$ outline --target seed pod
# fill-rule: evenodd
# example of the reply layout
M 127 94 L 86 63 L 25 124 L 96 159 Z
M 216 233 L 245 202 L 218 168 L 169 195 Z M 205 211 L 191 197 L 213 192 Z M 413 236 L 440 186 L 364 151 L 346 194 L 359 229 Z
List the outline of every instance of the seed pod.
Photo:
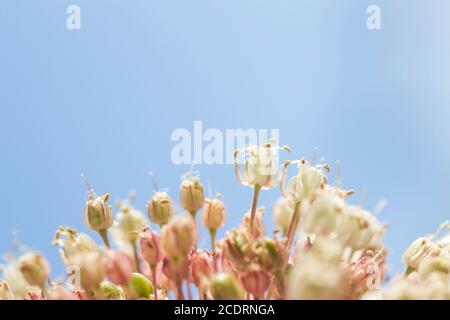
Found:
M 133 273 L 132 276 L 130 284 L 138 298 L 148 299 L 153 293 L 153 287 L 149 279 L 147 279 L 144 275 L 137 273 Z
M 240 284 L 234 277 L 229 274 L 225 273 L 221 273 L 214 275 L 210 281 L 209 286 L 209 290 L 212 296 L 216 300 L 240 300 L 244 298 L 244 291 Z
M 133 270 L 133 265 L 131 260 L 129 256 L 122 252 L 109 251 L 104 257 L 103 264 L 105 271 L 106 275 L 114 284 L 119 285 L 127 285 L 131 279 L 132 274 Z
M 169 222 L 173 215 L 174 210 L 172 200 L 166 192 L 156 192 L 149 201 L 147 205 L 147 210 L 149 218 L 152 222 L 161 226 L 165 225 Z
M 202 208 L 205 199 L 204 194 L 204 189 L 198 177 L 190 175 L 182 181 L 180 189 L 180 202 L 183 208 L 194 216 L 197 211 Z
M 196 243 L 197 235 L 197 231 L 195 223 L 191 217 L 185 216 L 177 216 L 170 221 L 167 225 L 163 227 L 161 237 L 161 243 L 164 250 L 168 257 L 172 259 L 180 257 L 187 257 L 188 254 L 192 246 Z
M 19 268 L 23 276 L 30 286 L 36 286 L 40 288 L 44 288 L 50 273 L 50 266 L 44 257 L 40 253 L 29 252 L 20 257 L 18 262 Z
M 225 224 L 227 219 L 227 212 L 224 205 L 218 197 L 214 199 L 206 199 L 204 205 L 203 214 L 202 212 L 201 220 L 203 224 L 207 229 L 212 230 L 216 230 Z
M 122 288 L 108 281 L 103 281 L 100 285 L 100 287 L 102 291 L 104 297 L 109 300 L 124 300 L 125 296 Z
M 142 234 L 139 243 L 140 252 L 141 256 L 145 259 L 150 266 L 156 266 L 164 257 L 164 253 L 161 246 L 160 235 L 156 231 L 148 230 Z

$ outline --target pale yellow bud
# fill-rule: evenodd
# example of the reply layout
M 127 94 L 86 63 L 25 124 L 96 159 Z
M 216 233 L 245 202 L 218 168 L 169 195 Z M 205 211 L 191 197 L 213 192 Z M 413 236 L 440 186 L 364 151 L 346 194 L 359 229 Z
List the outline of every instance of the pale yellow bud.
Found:
M 200 209 L 202 208 L 205 199 L 204 194 L 204 189 L 199 179 L 197 178 L 189 178 L 191 179 L 186 179 L 182 181 L 180 189 L 180 202 L 183 208 L 193 215 Z
M 29 252 L 21 256 L 18 262 L 18 267 L 23 276 L 30 286 L 35 286 L 40 288 L 44 288 L 50 273 L 50 266 L 45 258 L 41 254 L 33 252 Z
M 165 253 L 166 253 L 169 258 L 186 257 L 190 250 L 192 246 L 196 243 L 197 237 L 197 231 L 194 220 L 188 216 L 175 216 L 169 223 L 163 227 L 161 237 L 161 243 Z
M 216 198 L 217 199 L 206 199 L 204 204 L 204 208 L 202 213 L 201 220 L 206 228 L 212 230 L 216 230 L 225 224 L 227 219 L 227 212 L 224 205 L 220 200 Z
M 102 197 L 99 197 L 92 193 L 91 193 L 87 202 L 86 203 L 84 213 L 84 220 L 87 227 L 94 231 L 101 231 L 109 229 L 113 224 L 112 207 L 105 204 L 108 199 L 109 199 L 109 195 L 107 194 Z
M 149 218 L 152 222 L 161 226 L 165 225 L 169 222 L 173 215 L 174 210 L 172 200 L 166 192 L 156 192 L 149 201 L 147 205 L 147 209 Z

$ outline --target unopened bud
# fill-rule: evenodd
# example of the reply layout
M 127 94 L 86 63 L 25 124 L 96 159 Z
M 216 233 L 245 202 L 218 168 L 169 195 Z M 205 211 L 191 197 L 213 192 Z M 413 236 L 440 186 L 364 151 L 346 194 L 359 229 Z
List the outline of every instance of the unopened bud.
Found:
M 79 274 L 75 274 L 75 276 L 79 276 L 81 287 L 86 290 L 94 290 L 99 288 L 100 283 L 104 280 L 105 276 L 105 272 L 102 266 L 102 261 L 103 257 L 100 252 L 92 251 L 93 252 L 81 253 L 77 254 L 71 258 L 71 263 L 79 268 Z
M 44 288 L 50 273 L 50 266 L 45 258 L 39 253 L 30 252 L 25 254 L 20 258 L 18 262 L 20 270 L 23 276 L 30 286 L 35 286 L 40 288 Z
M 128 284 L 131 279 L 133 269 L 133 265 L 131 260 L 129 256 L 122 252 L 108 251 L 104 258 L 103 265 L 105 269 L 106 276 L 116 285 L 124 285 Z
M 177 216 L 172 219 L 167 225 L 163 227 L 161 237 L 161 243 L 164 250 L 167 255 L 171 258 L 183 257 L 187 257 L 188 254 L 191 248 L 196 242 L 197 236 L 197 232 L 196 228 L 195 223 L 191 217 L 187 216 Z
M 147 209 L 149 218 L 152 222 L 161 226 L 167 224 L 172 217 L 174 210 L 172 200 L 166 192 L 156 192 L 149 201 L 147 205 Z
M 213 276 L 209 284 L 209 290 L 212 296 L 216 300 L 240 300 L 244 298 L 244 291 L 240 284 L 232 275 L 225 273 L 220 273 Z
M 413 270 L 417 270 L 419 266 L 423 259 L 429 255 L 433 250 L 434 246 L 429 237 L 420 237 L 411 244 L 405 252 L 403 256 L 403 261 L 405 265 L 409 268 Z
M 164 257 L 164 253 L 161 246 L 160 235 L 156 231 L 148 230 L 142 234 L 139 242 L 140 254 L 146 261 L 150 266 L 156 266 Z
M 273 209 L 273 219 L 275 226 L 281 229 L 284 235 L 286 234 L 292 219 L 295 207 L 295 204 L 290 200 L 284 197 L 280 197 L 276 203 Z
M 117 216 L 118 227 L 121 232 L 126 239 L 133 243 L 138 239 L 139 234 L 142 230 L 146 228 L 146 225 L 144 216 L 141 212 L 130 206 L 123 206 Z
M 210 230 L 216 230 L 225 224 L 227 217 L 227 213 L 224 204 L 217 197 L 216 199 L 206 199 L 205 201 L 204 208 L 202 213 L 201 220 L 205 227 Z
M 83 173 L 82 176 L 86 183 L 89 191 L 88 199 L 85 205 L 84 214 L 84 220 L 87 227 L 94 231 L 103 231 L 109 229 L 113 224 L 112 207 L 105 204 L 108 200 L 110 195 L 107 193 L 101 197 L 97 196 L 93 189 L 89 184 Z
M 204 189 L 198 177 L 192 177 L 186 179 L 182 181 L 180 189 L 180 202 L 183 208 L 193 215 L 200 209 L 202 208 L 205 199 L 204 194 Z

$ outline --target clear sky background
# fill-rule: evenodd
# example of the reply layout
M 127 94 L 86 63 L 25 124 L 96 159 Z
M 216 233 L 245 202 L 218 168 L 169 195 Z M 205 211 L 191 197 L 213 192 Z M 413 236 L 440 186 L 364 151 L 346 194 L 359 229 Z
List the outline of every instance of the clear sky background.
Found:
M 7 0 L 0 5 L 0 252 L 8 251 L 12 242 L 11 229 L 17 229 L 23 242 L 33 249 L 44 252 L 60 275 L 62 270 L 57 251 L 51 244 L 53 234 L 59 225 L 68 225 L 98 237 L 83 226 L 83 212 L 86 190 L 79 173 L 85 172 L 98 193 L 110 192 L 113 199 L 124 198 L 132 188 L 137 191 L 136 205 L 142 209 L 152 192 L 148 171 L 154 170 L 161 186 L 168 187 L 172 196 L 177 199 L 180 175 L 188 170 L 188 166 L 175 166 L 170 159 L 172 130 L 179 128 L 193 129 L 193 120 L 202 120 L 205 128 L 280 128 L 281 143 L 291 145 L 295 157 L 310 156 L 315 145 L 328 162 L 342 161 L 344 186 L 358 190 L 352 201 L 358 204 L 363 186 L 368 188 L 366 204 L 370 210 L 383 197 L 389 202 L 379 218 L 391 224 L 384 240 L 389 249 L 390 273 L 402 271 L 401 253 L 419 235 L 433 232 L 442 221 L 450 217 L 450 125 L 450 2 L 445 0 L 423 1 L 387 1 L 209 0 L 120 0 L 43 0 L 39 1 Z M 229 165 L 199 166 L 202 177 L 222 193 L 229 212 L 228 228 L 238 224 L 242 215 L 250 206 L 251 190 L 238 184 Z M 370 32 L 366 27 L 366 7 L 371 4 L 380 5 L 382 17 L 382 30 Z M 70 31 L 66 28 L 66 8 L 70 3 L 81 6 L 82 30 Z M 269 209 L 279 194 L 278 190 L 262 193 L 261 202 Z M 269 211 L 266 216 L 267 227 L 272 222 Z

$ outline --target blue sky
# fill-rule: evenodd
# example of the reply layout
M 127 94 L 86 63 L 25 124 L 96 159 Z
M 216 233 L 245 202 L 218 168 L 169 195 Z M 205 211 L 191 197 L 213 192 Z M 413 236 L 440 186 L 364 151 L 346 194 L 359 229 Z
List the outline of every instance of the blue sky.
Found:
M 426 1 L 331 1 L 218 0 L 190 1 L 49 0 L 33 1 L 16 0 L 2 2 L 0 13 L 0 148 L 1 152 L 0 195 L 2 204 L 0 230 L 0 252 L 8 250 L 12 242 L 11 229 L 16 228 L 25 244 L 46 254 L 58 273 L 63 273 L 56 249 L 51 246 L 52 235 L 59 225 L 68 225 L 96 236 L 84 227 L 82 214 L 86 191 L 79 173 L 85 172 L 98 193 L 110 192 L 113 199 L 124 198 L 132 188 L 137 191 L 136 205 L 143 209 L 152 189 L 148 171 L 155 171 L 160 186 L 169 187 L 172 197 L 177 198 L 180 175 L 188 170 L 188 166 L 174 166 L 170 157 L 172 131 L 178 128 L 193 129 L 194 120 L 202 120 L 205 128 L 275 128 L 280 130 L 281 143 L 291 145 L 295 157 L 310 156 L 315 145 L 328 162 L 342 161 L 344 186 L 357 189 L 353 202 L 358 203 L 362 188 L 367 187 L 367 208 L 373 208 L 379 199 L 386 198 L 389 204 L 379 217 L 391 224 L 386 236 L 392 273 L 402 270 L 401 254 L 410 242 L 420 235 L 433 232 L 439 223 L 450 217 L 450 155 L 448 144 L 450 133 L 450 95 L 448 88 L 450 73 L 450 3 L 444 0 Z M 230 216 L 227 228 L 236 224 L 250 205 L 251 190 L 237 184 L 230 165 L 204 166 L 196 168 L 223 194 Z M 383 29 L 370 32 L 366 27 L 366 7 L 371 4 L 380 5 Z M 75 3 L 81 7 L 81 30 L 69 31 L 66 27 L 66 7 Z M 269 208 L 279 195 L 279 190 L 262 193 L 261 203 Z M 271 220 L 269 212 L 266 217 L 268 227 Z

